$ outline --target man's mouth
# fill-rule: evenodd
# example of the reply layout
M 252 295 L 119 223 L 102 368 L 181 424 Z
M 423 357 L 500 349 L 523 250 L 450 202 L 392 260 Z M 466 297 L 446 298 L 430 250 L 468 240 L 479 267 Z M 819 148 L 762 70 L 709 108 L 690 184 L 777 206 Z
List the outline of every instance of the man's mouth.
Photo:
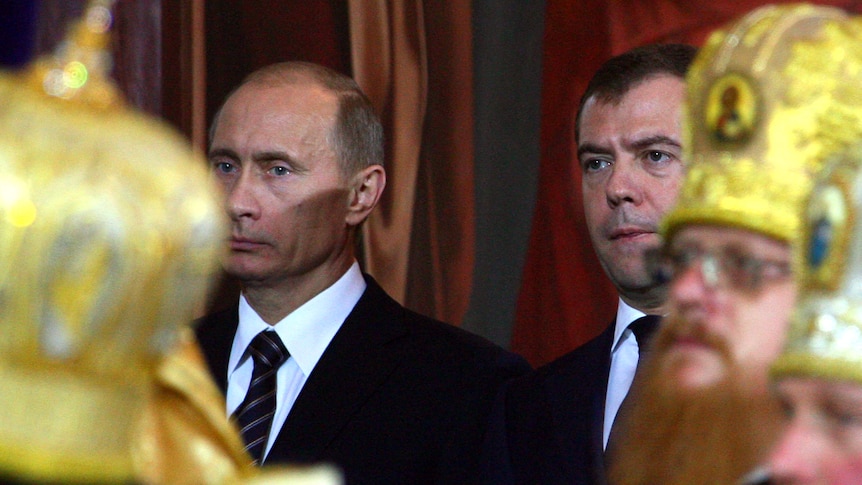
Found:
M 630 227 L 626 228 L 621 228 L 613 230 L 610 234 L 609 240 L 632 240 L 641 237 L 655 234 L 655 232 L 647 229 Z
M 670 347 L 677 350 L 702 351 L 717 351 L 722 353 L 726 351 L 726 344 L 719 335 L 710 333 L 708 331 L 695 329 L 685 330 L 681 329 L 676 332 L 672 339 Z
M 229 240 L 229 246 L 231 250 L 238 251 L 247 251 L 254 250 L 266 244 L 256 240 L 243 237 L 231 237 Z
M 677 348 L 687 348 L 694 349 L 701 348 L 706 349 L 712 347 L 709 343 L 704 340 L 694 336 L 678 336 L 673 342 L 673 346 Z

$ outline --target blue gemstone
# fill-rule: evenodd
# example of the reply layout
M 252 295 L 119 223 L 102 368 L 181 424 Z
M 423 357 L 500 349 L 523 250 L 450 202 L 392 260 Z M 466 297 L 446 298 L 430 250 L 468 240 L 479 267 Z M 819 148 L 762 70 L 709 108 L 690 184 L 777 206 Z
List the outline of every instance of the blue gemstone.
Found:
M 813 228 L 812 235 L 809 246 L 808 262 L 811 267 L 816 268 L 823 264 L 829 252 L 833 233 L 833 228 L 832 223 L 825 217 L 821 217 L 815 224 Z

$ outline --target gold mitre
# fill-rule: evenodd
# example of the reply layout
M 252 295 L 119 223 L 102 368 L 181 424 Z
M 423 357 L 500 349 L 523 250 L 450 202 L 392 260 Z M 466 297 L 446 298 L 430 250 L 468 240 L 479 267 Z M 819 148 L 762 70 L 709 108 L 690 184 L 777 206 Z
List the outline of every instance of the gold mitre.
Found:
M 732 226 L 750 230 L 784 241 L 793 241 L 800 230 L 799 212 L 812 186 L 814 176 L 830 156 L 843 150 L 862 135 L 862 25 L 839 9 L 801 4 L 762 7 L 746 15 L 726 29 L 715 32 L 697 56 L 687 76 L 687 99 L 683 132 L 683 158 L 688 164 L 687 173 L 677 204 L 663 222 L 663 232 L 669 239 L 681 225 L 702 223 Z
M 862 144 L 828 166 L 814 188 L 803 216 L 804 227 L 801 243 L 796 251 L 800 295 L 791 323 L 785 349 L 773 365 L 772 374 L 777 377 L 797 375 L 828 379 L 850 380 L 862 383 L 862 283 L 862 226 L 858 225 L 862 212 Z
M 176 131 L 126 106 L 104 72 L 109 63 L 103 51 L 111 18 L 109 2 L 91 2 L 84 19 L 73 26 L 69 37 L 54 56 L 45 57 L 20 73 L 0 72 L 0 325 L 0 474 L 35 482 L 134 482 L 135 470 L 131 448 L 134 422 L 147 397 L 157 362 L 173 343 L 181 326 L 188 322 L 204 296 L 219 259 L 219 247 L 225 231 L 222 212 L 204 162 Z

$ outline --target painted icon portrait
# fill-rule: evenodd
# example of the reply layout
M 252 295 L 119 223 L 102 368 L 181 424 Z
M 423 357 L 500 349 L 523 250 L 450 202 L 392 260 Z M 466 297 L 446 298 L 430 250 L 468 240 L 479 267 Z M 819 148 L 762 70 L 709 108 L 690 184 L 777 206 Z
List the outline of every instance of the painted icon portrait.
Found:
M 728 74 L 718 79 L 711 88 L 706 100 L 706 120 L 707 126 L 715 139 L 720 142 L 742 142 L 749 138 L 754 128 L 757 114 L 757 100 L 753 89 L 748 80 L 737 74 Z

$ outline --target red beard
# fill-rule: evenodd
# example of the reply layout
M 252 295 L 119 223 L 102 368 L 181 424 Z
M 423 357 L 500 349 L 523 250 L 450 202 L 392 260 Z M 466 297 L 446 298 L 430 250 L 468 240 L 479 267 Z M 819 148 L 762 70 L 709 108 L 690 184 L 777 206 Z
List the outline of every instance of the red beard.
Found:
M 631 404 L 626 414 L 614 428 L 613 445 L 606 454 L 609 465 L 608 478 L 611 485 L 734 484 L 763 462 L 780 429 L 781 415 L 777 404 L 765 385 L 768 369 L 745 368 L 745 363 L 734 362 L 726 342 L 714 335 L 700 335 L 701 340 L 710 342 L 725 362 L 726 373 L 719 382 L 701 389 L 679 389 L 670 376 L 673 370 L 666 354 L 679 327 L 675 321 L 666 322 L 657 336 L 632 389 Z

